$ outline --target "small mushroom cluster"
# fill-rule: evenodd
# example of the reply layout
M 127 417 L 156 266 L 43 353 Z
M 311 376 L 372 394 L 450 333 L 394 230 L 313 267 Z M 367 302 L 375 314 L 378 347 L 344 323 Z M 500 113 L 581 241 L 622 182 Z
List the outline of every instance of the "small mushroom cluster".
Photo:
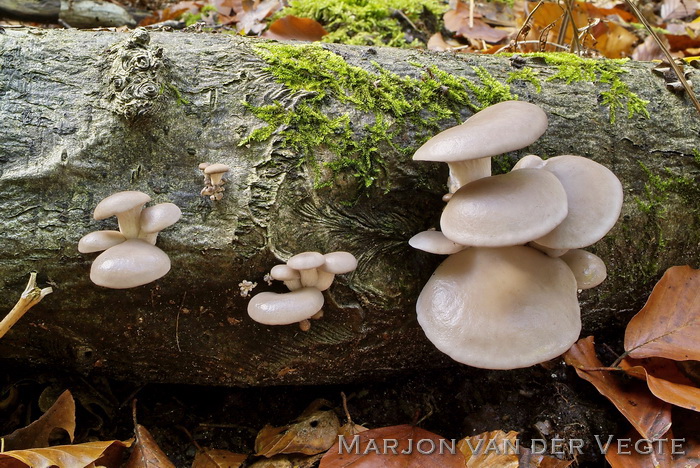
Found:
M 257 322 L 269 325 L 285 325 L 299 322 L 300 329 L 307 332 L 310 328 L 310 319 L 320 319 L 323 315 L 324 296 L 321 292 L 328 289 L 334 281 L 335 275 L 349 273 L 357 268 L 357 259 L 348 252 L 338 251 L 329 253 L 324 255 L 318 252 L 304 252 L 291 257 L 286 264 L 277 265 L 271 269 L 270 274 L 272 278 L 283 282 L 291 292 L 285 293 L 262 292 L 254 296 L 249 303 L 247 308 L 249 316 Z
M 230 170 L 229 166 L 220 163 L 212 164 L 204 162 L 199 164 L 198 168 L 204 172 L 204 187 L 200 193 L 203 196 L 209 196 L 212 201 L 219 201 L 223 198 L 224 186 L 225 182 L 223 179 L 224 174 Z
M 460 125 L 440 133 L 417 150 L 413 159 L 448 162 L 450 166 L 449 193 L 443 198 L 447 203 L 440 220 L 441 231 L 425 231 L 413 237 L 408 243 L 417 249 L 449 256 L 437 269 L 420 294 L 417 304 L 418 321 L 428 337 L 438 348 L 459 362 L 477 367 L 496 369 L 509 369 L 530 366 L 559 356 L 573 344 L 580 334 L 581 322 L 577 291 L 599 285 L 606 278 L 606 267 L 599 257 L 580 249 L 599 241 L 616 223 L 622 207 L 623 189 L 617 177 L 605 167 L 582 156 L 564 155 L 544 160 L 534 155 L 523 157 L 508 174 L 490 176 L 490 157 L 526 147 L 542 135 L 547 128 L 547 116 L 540 107 L 524 102 L 506 101 L 482 110 Z
M 80 239 L 77 250 L 82 253 L 103 252 L 96 258 L 91 267 L 90 278 L 95 284 L 114 289 L 126 289 L 149 283 L 165 275 L 170 269 L 171 264 L 167 255 L 155 245 L 159 232 L 177 222 L 181 215 L 181 210 L 174 203 L 163 203 L 143 208 L 151 199 L 149 195 L 138 191 L 122 191 L 103 199 L 96 207 L 93 215 L 95 220 L 101 220 L 113 216 L 117 216 L 119 231 L 109 230 L 91 232 Z

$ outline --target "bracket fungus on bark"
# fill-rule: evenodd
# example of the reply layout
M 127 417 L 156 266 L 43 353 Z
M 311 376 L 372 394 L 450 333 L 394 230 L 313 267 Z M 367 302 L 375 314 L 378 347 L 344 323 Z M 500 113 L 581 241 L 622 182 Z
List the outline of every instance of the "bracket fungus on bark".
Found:
M 485 173 L 483 167 L 468 175 L 466 165 L 450 168 L 450 193 L 442 199 L 447 202 L 440 220 L 440 231 L 428 231 L 417 234 L 409 242 L 414 248 L 449 256 L 437 269 L 420 294 L 417 305 L 418 320 L 427 336 L 438 348 L 459 362 L 477 367 L 507 369 L 530 366 L 553 358 L 565 352 L 578 338 L 581 326 L 577 291 L 599 285 L 607 277 L 604 262 L 593 254 L 579 249 L 599 241 L 615 224 L 621 211 L 623 192 L 620 182 L 609 169 L 585 157 L 565 155 L 543 160 L 535 155 L 526 155 L 506 174 L 493 176 Z M 414 160 L 451 161 L 494 155 L 522 148 L 535 141 L 546 130 L 547 120 L 543 110 L 531 104 L 508 101 L 495 105 L 475 114 L 462 125 L 449 129 L 430 140 L 415 153 Z
M 357 260 L 353 255 L 347 252 L 339 251 L 329 253 L 324 255 L 318 252 L 304 252 L 291 257 L 286 264 L 277 265 L 271 269 L 270 276 L 274 279 L 283 281 L 291 292 L 281 294 L 270 292 L 259 293 L 252 298 L 247 307 L 249 316 L 257 322 L 269 325 L 283 325 L 295 323 L 299 323 L 301 330 L 306 331 L 310 329 L 309 319 L 318 319 L 322 317 L 323 313 L 324 298 L 322 292 L 330 287 L 336 274 L 349 273 L 357 268 Z
M 95 209 L 93 216 L 97 221 L 117 215 L 120 231 L 98 231 L 89 233 L 81 238 L 78 244 L 78 251 L 82 253 L 91 253 L 105 250 L 95 260 L 91 267 L 90 278 L 95 284 L 114 289 L 122 289 L 136 287 L 156 280 L 165 275 L 171 268 L 169 257 L 160 249 L 154 245 L 159 231 L 178 221 L 181 215 L 180 208 L 171 203 L 158 204 L 144 209 L 143 205 L 152 199 L 147 194 L 136 191 L 124 191 L 111 195 L 100 202 Z

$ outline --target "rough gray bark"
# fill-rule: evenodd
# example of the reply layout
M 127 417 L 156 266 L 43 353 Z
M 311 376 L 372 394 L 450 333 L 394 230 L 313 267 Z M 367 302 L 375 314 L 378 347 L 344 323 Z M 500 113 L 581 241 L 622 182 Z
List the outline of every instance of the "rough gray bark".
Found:
M 264 69 L 266 65 L 251 49 L 258 42 L 227 35 L 151 32 L 151 53 L 162 47 L 161 95 L 142 111 L 118 99 L 113 89 L 115 45 L 127 39 L 123 33 L 8 29 L 0 37 L 0 310 L 10 310 L 32 269 L 40 271 L 39 284 L 51 283 L 55 290 L 0 341 L 0 361 L 50 364 L 132 380 L 234 385 L 341 382 L 394 370 L 442 366 L 449 362 L 427 342 L 415 320 L 414 304 L 420 289 L 441 259 L 410 249 L 405 241 L 413 234 L 437 224 L 447 169 L 431 163 L 418 163 L 386 144 L 378 149 L 385 159 L 381 178 L 358 198 L 355 177 L 340 173 L 329 188 L 314 189 L 313 169 L 275 135 L 264 142 L 239 146 L 240 140 L 265 125 L 241 104 L 244 100 L 260 106 L 276 97 L 292 107 L 299 94 L 289 93 Z M 500 160 L 506 165 L 528 152 L 542 155 L 579 154 L 596 159 L 613 170 L 625 185 L 626 199 L 621 220 L 609 236 L 592 249 L 608 263 L 610 277 L 602 286 L 581 294 L 585 334 L 624 324 L 643 302 L 654 281 L 672 264 L 697 264 L 700 243 L 698 173 L 700 120 L 689 102 L 668 92 L 646 63 L 625 63 L 623 81 L 649 105 L 650 118 L 620 114 L 613 125 L 600 95 L 610 87 L 605 83 L 544 81 L 558 71 L 532 58 L 527 61 L 541 73 L 542 92 L 522 80 L 511 83 L 512 92 L 543 107 L 550 118 L 550 129 L 535 145 Z M 172 201 L 182 208 L 184 218 L 161 234 L 157 244 L 172 258 L 173 270 L 159 281 L 132 290 L 108 290 L 91 284 L 87 275 L 94 255 L 78 254 L 77 240 L 90 231 L 115 228 L 115 220 L 96 222 L 90 217 L 97 202 L 110 193 L 136 189 L 151 194 L 155 202 Z M 266 327 L 249 320 L 237 284 L 244 279 L 258 282 L 255 292 L 270 289 L 261 278 L 274 265 L 303 250 L 349 250 L 360 258 L 360 267 L 326 292 L 326 315 L 305 334 L 295 326 Z M 425 71 L 417 63 L 477 81 L 473 66 L 482 66 L 502 83 L 514 69 L 508 58 L 338 46 L 326 46 L 350 63 L 377 74 L 375 63 L 392 73 L 420 78 Z M 203 181 L 197 165 L 204 161 L 226 163 L 232 167 L 224 199 L 216 204 L 199 196 Z M 351 104 L 326 99 L 324 109 L 336 115 L 347 113 L 355 126 L 371 118 Z M 425 135 L 407 127 L 400 136 L 405 146 L 414 148 Z M 333 158 L 319 147 L 319 160 Z M 445 118 L 440 124 L 443 129 L 456 123 Z M 466 105 L 460 111 L 464 118 L 472 113 Z

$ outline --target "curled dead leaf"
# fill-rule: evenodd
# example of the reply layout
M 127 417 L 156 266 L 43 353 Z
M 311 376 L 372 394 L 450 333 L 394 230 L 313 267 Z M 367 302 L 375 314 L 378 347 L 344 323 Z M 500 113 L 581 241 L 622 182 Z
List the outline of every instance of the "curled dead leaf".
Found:
M 127 462 L 124 468 L 176 468 L 157 444 L 148 430 L 143 425 L 135 424 L 135 441 L 132 453 Z
M 642 360 L 630 359 L 624 359 L 621 363 L 622 369 L 630 375 L 646 380 L 649 390 L 658 398 L 669 403 L 695 411 L 700 411 L 700 388 L 696 387 L 693 382 L 682 374 L 677 367 L 675 361 L 659 358 L 647 358 Z
M 593 336 L 578 340 L 564 356 L 566 363 L 572 366 L 580 377 L 594 385 L 600 393 L 611 401 L 640 434 L 649 439 L 659 438 L 668 431 L 671 426 L 671 405 L 653 396 L 641 381 L 628 382 L 625 386 L 610 370 L 597 370 L 604 366 L 596 357 Z
M 315 20 L 310 18 L 302 18 L 291 15 L 278 19 L 271 23 L 268 29 L 262 36 L 267 38 L 278 40 L 287 40 L 306 41 L 311 42 L 316 41 L 320 41 L 327 33 L 323 26 Z
M 205 448 L 197 452 L 191 468 L 238 468 L 245 462 L 248 457 L 247 455 L 238 454 L 225 450 L 212 449 L 208 448 Z
M 628 325 L 625 333 L 624 346 L 632 358 L 661 357 L 676 360 L 700 360 L 700 271 L 687 266 L 676 266 L 668 269 L 654 288 L 647 302 L 640 312 L 634 316 Z
M 336 440 L 340 426 L 338 418 L 333 411 L 323 411 L 319 410 L 308 412 L 308 410 L 292 424 L 280 427 L 267 426 L 258 433 L 255 443 L 256 455 L 270 457 L 280 454 L 298 453 L 308 455 L 314 455 L 329 449 Z
M 67 390 L 60 395 L 49 409 L 38 419 L 26 427 L 19 429 L 8 435 L 3 437 L 5 450 L 17 450 L 43 448 L 49 446 L 49 439 L 52 432 L 57 428 L 65 430 L 68 434 L 71 442 L 73 441 L 76 424 L 75 419 L 75 403 L 70 391 Z
M 52 446 L 54 447 L 11 451 L 0 453 L 0 465 L 4 468 L 16 468 L 20 467 L 37 468 L 51 468 L 56 466 L 65 468 L 80 467 L 85 467 L 94 463 L 99 466 L 105 458 L 119 459 L 123 450 L 129 446 L 129 442 L 113 441 L 92 442 L 74 445 Z

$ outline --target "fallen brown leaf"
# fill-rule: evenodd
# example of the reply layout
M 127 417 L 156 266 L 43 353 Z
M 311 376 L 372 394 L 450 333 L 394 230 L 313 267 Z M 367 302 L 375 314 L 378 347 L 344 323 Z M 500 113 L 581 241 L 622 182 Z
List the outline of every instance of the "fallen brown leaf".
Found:
M 453 455 L 445 446 L 450 447 L 451 443 L 438 435 L 417 427 L 408 425 L 401 425 L 368 430 L 357 435 L 354 439 L 346 440 L 342 451 L 339 443 L 334 444 L 332 448 L 322 457 L 319 468 L 406 468 L 410 467 L 431 468 L 465 468 L 465 457 L 458 451 Z M 422 446 L 416 446 L 412 443 L 420 441 L 431 441 L 430 443 L 421 442 Z M 432 454 L 421 454 L 419 449 L 425 452 L 432 451 Z M 401 453 L 411 448 L 411 453 Z M 357 445 L 352 445 L 356 439 Z M 443 447 L 440 454 L 440 447 Z
M 247 455 L 239 454 L 224 450 L 206 448 L 197 452 L 191 468 L 239 468 L 245 461 L 248 457 Z
M 624 440 L 623 450 L 618 450 L 616 446 L 609 449 L 604 456 L 613 468 L 697 468 L 700 464 L 700 443 L 695 438 L 681 438 L 675 439 L 677 445 L 673 445 L 674 434 L 671 430 L 664 438 L 649 445 L 643 441 L 638 433 L 631 431 Z
M 147 429 L 139 424 L 135 424 L 135 440 L 133 449 L 131 454 L 124 468 L 176 468 L 170 461 L 157 444 Z
M 302 18 L 291 15 L 278 19 L 271 23 L 268 29 L 262 36 L 267 38 L 278 40 L 292 40 L 313 42 L 314 41 L 320 41 L 327 33 L 323 26 L 315 20 L 310 18 Z
M 107 453 L 111 451 L 122 451 L 129 445 L 120 441 L 100 441 L 74 445 L 52 446 L 54 447 L 11 451 L 0 453 L 0 467 L 5 468 L 52 468 L 57 466 L 61 468 L 86 467 L 106 457 L 111 457 L 115 455 Z
M 611 401 L 640 434 L 649 439 L 659 438 L 668 431 L 671 425 L 671 406 L 652 395 L 642 382 L 627 382 L 624 386 L 621 381 L 609 371 L 603 370 L 592 370 L 603 366 L 596 356 L 593 336 L 578 340 L 564 356 L 566 363 L 573 366 L 579 376 L 593 384 L 600 393 Z
M 338 418 L 333 411 L 307 410 L 295 422 L 289 425 L 280 427 L 265 426 L 258 434 L 255 443 L 256 455 L 260 456 L 271 457 L 278 454 L 298 453 L 308 455 L 318 454 L 329 449 L 336 440 L 340 426 Z
M 648 358 L 640 360 L 630 359 L 625 359 L 621 362 L 621 366 L 625 372 L 636 377 L 646 380 L 650 391 L 658 398 L 669 403 L 695 411 L 700 411 L 700 388 L 696 387 L 692 381 L 683 375 L 677 367 L 675 361 L 661 358 Z
M 49 446 L 49 438 L 54 429 L 59 428 L 65 430 L 68 434 L 71 442 L 73 441 L 76 424 L 75 419 L 75 403 L 69 390 L 65 390 L 56 400 L 53 404 L 40 418 L 23 428 L 19 429 L 8 435 L 3 437 L 5 450 L 19 450 L 41 448 Z
M 656 356 L 676 360 L 700 360 L 700 270 L 695 270 L 687 266 L 675 266 L 668 269 L 662 278 L 655 286 L 647 302 L 640 312 L 634 316 L 628 325 L 625 333 L 624 346 L 632 358 L 642 358 Z
M 279 0 L 233 0 L 231 3 L 236 14 L 231 20 L 237 23 L 237 29 L 245 34 L 252 33 L 257 34 L 261 32 L 265 27 L 263 20 L 281 8 L 281 4 Z
M 541 454 L 532 454 L 530 450 L 519 446 L 517 438 L 518 433 L 514 431 L 505 432 L 497 430 L 465 438 L 458 443 L 458 448 L 466 457 L 466 468 L 515 468 L 519 467 L 526 468 L 567 468 L 573 461 L 563 460 Z

